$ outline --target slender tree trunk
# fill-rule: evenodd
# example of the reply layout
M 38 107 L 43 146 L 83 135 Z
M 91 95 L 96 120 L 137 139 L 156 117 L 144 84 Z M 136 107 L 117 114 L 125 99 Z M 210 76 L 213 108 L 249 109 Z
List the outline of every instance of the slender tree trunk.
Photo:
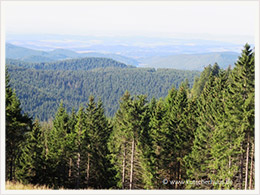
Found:
M 90 170 L 90 156 L 88 152 L 88 156 L 87 154 L 88 158 L 87 163 L 87 174 L 86 178 L 87 182 L 87 185 L 89 185 L 89 181 L 90 173 L 89 174 Z
M 126 159 L 126 143 L 124 143 L 123 159 L 123 165 L 122 169 L 123 167 L 122 174 L 122 189 L 124 189 L 125 181 L 125 173 Z
M 244 154 L 243 151 L 240 155 L 240 168 L 239 179 L 240 185 L 239 183 L 239 188 L 242 189 L 243 187 L 243 168 L 244 160 L 243 162 L 244 158 Z M 242 143 L 241 150 L 243 150 L 243 145 Z
M 72 163 L 72 158 L 69 158 L 69 175 L 68 175 L 70 179 L 71 175 Z
M 254 188 L 252 188 L 253 184 L 252 186 L 253 182 L 253 177 L 254 171 L 253 173 L 254 165 L 254 143 L 252 143 L 251 159 L 251 164 L 250 173 L 249 188 L 250 190 Z
M 16 167 L 15 160 L 14 158 L 13 167 L 13 180 L 16 181 Z
M 250 142 L 249 138 L 249 134 L 248 133 L 247 146 L 246 160 L 246 164 L 245 177 L 245 190 L 247 190 L 248 180 L 248 171 L 249 157 L 249 146 L 250 148 L 249 140 Z
M 80 185 L 80 162 L 81 158 L 80 160 L 81 156 L 80 158 L 80 152 L 78 152 L 77 157 L 77 183 L 76 188 L 79 189 Z
M 135 142 L 134 137 L 132 143 L 132 147 L 131 162 L 130 177 L 130 187 L 129 185 L 130 190 L 133 189 L 134 185 L 133 187 L 133 176 L 134 172 L 133 174 L 134 170 L 134 160 L 135 146 Z
M 9 167 L 10 165 L 9 172 L 9 180 L 12 181 L 13 175 L 12 176 L 13 170 L 13 158 L 11 157 L 10 163 Z

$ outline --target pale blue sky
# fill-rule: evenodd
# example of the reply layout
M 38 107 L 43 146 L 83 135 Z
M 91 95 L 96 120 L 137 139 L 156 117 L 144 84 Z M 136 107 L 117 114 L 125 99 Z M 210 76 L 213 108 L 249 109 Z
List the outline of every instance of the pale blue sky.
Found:
M 40 33 L 61 34 L 113 36 L 123 35 L 128 36 L 134 36 L 138 35 L 145 36 L 179 36 L 193 38 L 205 38 L 232 41 L 252 41 L 255 31 L 257 12 L 257 2 L 243 2 L 239 1 L 221 2 L 204 1 L 200 2 L 181 2 L 171 1 L 146 2 L 148 1 L 139 2 L 135 1 L 131 2 L 94 2 L 88 1 L 82 2 L 52 2 L 48 1 L 44 2 L 23 2 L 19 3 L 11 1 L 12 2 L 4 2 L 3 8 L 7 33 L 26 34 Z

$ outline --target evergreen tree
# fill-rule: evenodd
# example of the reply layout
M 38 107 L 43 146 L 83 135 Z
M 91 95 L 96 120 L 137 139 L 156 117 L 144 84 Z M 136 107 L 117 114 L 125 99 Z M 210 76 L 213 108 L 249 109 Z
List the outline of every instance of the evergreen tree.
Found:
M 130 153 L 129 147 L 130 139 L 130 133 L 128 125 L 127 117 L 127 113 L 130 108 L 131 102 L 132 102 L 132 98 L 127 90 L 124 95 L 122 97 L 120 103 L 120 107 L 117 112 L 115 118 L 113 126 L 114 127 L 110 137 L 108 145 L 110 153 L 110 158 L 111 162 L 114 166 L 114 168 L 113 168 L 116 173 L 115 179 L 116 179 L 118 187 L 123 189 L 128 188 L 129 184 L 128 171 L 127 167 L 129 166 L 128 157 Z
M 167 109 L 164 127 L 168 133 L 168 137 L 170 138 L 168 146 L 172 146 L 168 150 L 168 154 L 170 154 L 169 159 L 169 165 L 167 166 L 169 170 L 169 174 L 168 179 L 175 180 L 183 180 L 185 177 L 184 165 L 183 158 L 189 151 L 190 144 L 193 133 L 188 131 L 188 124 L 190 121 L 185 120 L 190 113 L 187 113 L 188 103 L 188 83 L 183 83 L 179 89 L 176 93 L 175 97 L 171 100 L 172 104 L 169 104 Z M 183 186 L 177 184 L 175 185 L 168 186 L 171 188 L 183 188 Z
M 213 66 L 213 67 L 210 65 L 204 68 L 204 69 L 199 78 L 196 78 L 192 89 L 191 92 L 193 96 L 197 96 L 198 98 L 202 92 L 205 85 L 208 81 L 210 74 L 212 74 L 212 76 L 217 76 L 219 72 L 220 68 L 218 64 L 216 62 Z
M 21 153 L 21 147 L 23 144 L 26 138 L 26 133 L 31 131 L 32 125 L 32 121 L 30 117 L 29 118 L 27 114 L 22 114 L 22 110 L 20 106 L 20 102 L 16 95 L 15 91 L 10 87 L 10 82 L 8 72 L 6 69 L 6 82 L 5 80 L 6 85 L 5 90 L 6 112 L 6 168 L 6 180 L 16 180 L 16 172 L 18 168 L 18 164 Z
M 89 139 L 90 138 L 86 137 L 86 124 L 85 122 L 86 118 L 84 108 L 81 106 L 79 109 L 77 116 L 77 122 L 75 126 L 75 135 L 74 140 L 75 138 L 75 143 L 74 147 L 75 147 L 74 151 L 76 152 L 76 155 L 74 155 L 75 161 L 76 159 L 75 166 L 75 170 L 74 172 L 76 180 L 76 186 L 75 184 L 76 189 L 83 187 L 81 184 L 82 178 L 84 178 L 84 175 L 81 173 L 84 173 L 84 165 L 82 161 L 82 158 L 85 154 L 86 156 L 86 147 L 85 147 L 88 143 Z M 72 177 L 71 173 L 69 176 Z
M 165 187 L 162 182 L 165 177 L 167 176 L 167 172 L 166 167 L 167 159 L 166 157 L 168 156 L 169 150 L 167 150 L 168 146 L 168 138 L 166 133 L 167 133 L 163 127 L 165 114 L 166 113 L 165 104 L 164 102 L 161 98 L 156 104 L 151 111 L 151 118 L 149 124 L 152 139 L 151 156 L 151 166 L 152 170 L 151 173 L 153 176 L 153 188 L 157 189 L 161 189 Z M 151 101 L 151 105 L 155 104 L 153 103 L 155 102 Z
M 214 188 L 219 189 L 230 189 L 232 186 L 232 177 L 236 168 L 231 162 L 231 154 L 235 154 L 234 153 L 238 145 L 233 144 L 237 142 L 237 136 L 235 132 L 231 130 L 227 131 L 229 128 L 227 122 L 227 115 L 225 111 L 226 104 L 225 95 L 229 81 L 228 77 L 229 75 L 229 71 L 220 71 L 218 79 L 216 77 L 215 87 L 211 90 L 214 95 L 213 103 L 212 104 L 216 105 L 216 109 L 211 111 L 213 112 L 211 114 L 214 119 L 216 124 L 214 132 L 212 132 L 212 136 L 209 142 L 211 146 L 211 152 L 212 160 L 210 161 L 208 166 L 210 170 L 214 170 L 208 175 L 212 181 L 224 181 L 224 183 L 213 183 Z
M 122 96 L 119 107 L 114 118 L 106 118 L 102 101 L 95 102 L 94 96 L 90 96 L 86 107 L 80 106 L 77 114 L 73 108 L 71 114 L 67 113 L 62 100 L 53 120 L 41 123 L 36 119 L 32 125 L 32 119 L 22 112 L 20 102 L 15 93 L 10 86 L 8 73 L 6 78 L 6 180 L 18 180 L 23 183 L 34 184 L 44 184 L 52 188 L 79 189 L 107 189 L 111 188 L 130 189 L 247 189 L 254 189 L 255 182 L 254 169 L 255 158 L 254 139 L 255 105 L 254 101 L 255 95 L 255 78 L 254 51 L 247 43 L 233 69 L 221 70 L 217 63 L 204 69 L 200 78 L 196 80 L 194 87 L 190 90 L 188 80 L 180 84 L 178 89 L 172 88 L 165 99 L 158 99 L 152 98 L 149 104 L 145 95 L 139 95 L 132 97 L 128 91 Z M 213 181 L 209 183 L 169 183 L 163 183 L 164 179 L 171 181 Z
M 243 49 L 241 54 L 235 64 L 235 67 L 231 74 L 230 81 L 226 95 L 227 102 L 226 111 L 228 119 L 227 122 L 229 131 L 235 131 L 237 140 L 234 144 L 239 145 L 239 149 L 235 153 L 231 155 L 232 162 L 230 162 L 238 167 L 237 171 L 233 179 L 235 188 L 244 189 L 248 189 L 249 171 L 249 154 L 251 149 L 249 145 L 254 145 L 254 92 L 255 80 L 254 76 L 255 72 L 254 55 L 253 51 L 247 43 Z M 253 159 L 250 163 L 254 163 Z
M 93 95 L 89 97 L 89 102 L 87 105 L 85 122 L 86 126 L 86 130 L 85 135 L 87 148 L 86 149 L 87 153 L 86 160 L 86 166 L 85 164 L 86 170 L 86 186 L 95 188 L 96 189 L 101 189 L 108 188 L 110 183 L 106 178 L 110 178 L 110 173 L 109 168 L 111 167 L 109 162 L 108 157 L 107 141 L 110 135 L 110 131 L 111 131 L 109 127 L 108 122 L 104 114 L 104 109 L 101 101 L 95 103 Z
M 120 108 L 116 114 L 115 123 L 115 127 L 110 139 L 109 148 L 111 152 L 111 162 L 114 164 L 115 170 L 119 173 L 116 175 L 118 183 L 118 187 L 125 189 L 136 189 L 149 188 L 152 184 L 152 175 L 150 172 L 150 168 L 149 163 L 150 159 L 149 130 L 148 126 L 149 122 L 149 111 L 146 98 L 145 96 L 138 96 L 133 99 L 127 91 L 122 98 L 122 100 L 120 103 Z
M 194 180 L 198 181 L 203 179 L 204 180 L 209 180 L 209 175 L 211 171 L 208 166 L 210 161 L 212 161 L 212 156 L 210 152 L 211 148 L 210 140 L 215 129 L 216 122 L 212 114 L 217 108 L 215 104 L 217 100 L 214 100 L 214 95 L 212 91 L 215 86 L 215 77 L 210 74 L 209 80 L 206 85 L 201 95 L 198 100 L 197 105 L 198 118 L 197 119 L 198 126 L 194 133 L 194 139 L 191 153 L 185 157 L 186 170 L 187 174 L 189 180 Z M 187 188 L 194 188 L 207 189 L 211 188 L 211 185 L 187 185 Z
M 36 119 L 35 123 L 34 123 L 32 131 L 27 134 L 25 143 L 23 144 L 21 150 L 23 151 L 19 160 L 19 169 L 17 174 L 18 176 L 18 180 L 22 181 L 24 183 L 39 184 L 43 184 L 45 183 L 43 175 L 44 175 L 44 171 L 43 168 L 45 165 L 44 151 L 43 138 L 42 130 L 38 120 Z
M 67 177 L 69 170 L 68 166 L 69 164 L 69 160 L 65 157 L 67 157 L 66 151 L 67 143 L 67 133 L 69 133 L 69 117 L 63 105 L 63 101 L 61 101 L 60 105 L 53 122 L 53 128 L 51 132 L 50 131 L 49 146 L 49 150 L 48 154 L 49 166 L 50 175 L 52 178 L 52 183 L 56 189 L 56 187 L 64 187 L 64 184 L 68 182 L 67 181 L 68 177 Z

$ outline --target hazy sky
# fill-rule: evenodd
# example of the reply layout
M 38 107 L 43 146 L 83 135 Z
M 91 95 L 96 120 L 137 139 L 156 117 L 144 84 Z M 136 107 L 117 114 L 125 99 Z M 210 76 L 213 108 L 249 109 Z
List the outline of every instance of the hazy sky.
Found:
M 139 2 L 135 1 L 131 2 L 121 2 L 117 1 L 111 2 L 103 2 L 99 1 L 95 2 L 88 1 L 82 2 L 31 2 L 33 1 L 19 3 L 11 1 L 4 3 L 2 7 L 4 12 L 6 33 L 20 33 L 36 33 L 63 34 L 86 35 L 120 35 L 133 36 L 137 35 L 152 36 L 173 36 L 177 34 L 181 35 L 183 33 L 192 37 L 193 33 L 195 38 L 212 37 L 221 37 L 224 39 L 235 39 L 240 36 L 247 37 L 253 37 L 255 33 L 257 6 L 257 2 L 243 2 L 239 1 L 223 2 L 201 1 L 203 2 L 178 2 L 174 1 L 146 2 L 148 1 Z

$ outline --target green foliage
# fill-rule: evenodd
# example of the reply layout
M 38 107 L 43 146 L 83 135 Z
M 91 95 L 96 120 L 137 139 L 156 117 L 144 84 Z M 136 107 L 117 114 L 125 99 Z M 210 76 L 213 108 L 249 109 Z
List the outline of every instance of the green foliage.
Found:
M 61 101 L 53 120 L 40 123 L 37 119 L 33 125 L 30 118 L 22 114 L 19 101 L 14 92 L 10 87 L 8 74 L 6 78 L 6 169 L 7 180 L 18 180 L 26 184 L 30 183 L 44 185 L 56 189 L 60 188 L 71 189 L 254 189 L 255 178 L 254 173 L 254 133 L 255 129 L 254 100 L 254 79 L 254 52 L 247 43 L 233 70 L 229 69 L 225 70 L 219 68 L 217 64 L 206 68 L 190 92 L 188 79 L 181 83 L 178 88 L 171 88 L 165 98 L 158 99 L 155 95 L 149 103 L 146 95 L 132 95 L 126 90 L 119 103 L 119 108 L 113 118 L 106 118 L 102 100 L 95 102 L 94 96 L 90 95 L 85 105 L 80 104 L 77 114 L 74 109 L 68 113 L 65 103 Z M 156 74 L 160 72 L 151 69 L 143 70 L 123 68 L 116 69 L 120 74 L 114 75 L 119 81 L 118 77 L 123 71 L 125 80 L 132 70 L 137 83 L 141 86 L 138 80 L 142 75 Z M 60 71 L 56 72 L 48 71 L 52 75 L 67 74 L 72 86 L 76 84 L 73 79 L 75 75 L 74 71 Z M 36 77 L 35 84 L 41 86 L 37 78 L 41 73 L 31 69 L 25 69 L 21 71 L 32 71 Z M 113 68 L 103 70 L 102 75 L 108 75 L 109 71 L 115 73 Z M 200 181 L 200 184 L 192 183 L 177 184 L 176 182 Z M 100 73 L 100 69 L 92 69 L 91 74 Z M 82 76 L 87 72 L 75 72 Z M 167 179 L 168 183 L 162 183 Z M 62 75 L 62 79 L 66 78 Z
M 235 67 L 232 71 L 229 69 L 225 71 L 221 70 L 214 76 L 212 71 L 198 100 L 197 110 L 198 114 L 197 126 L 191 153 L 185 156 L 187 174 L 191 180 L 209 180 L 217 182 L 199 186 L 195 185 L 190 185 L 186 188 L 215 189 L 245 189 L 252 188 L 253 182 L 253 172 L 254 160 L 253 156 L 249 157 L 250 145 L 254 145 L 254 85 L 254 54 L 247 43 L 238 60 Z M 250 163 L 251 168 L 248 167 Z M 248 180 L 250 183 L 248 186 Z
M 88 101 L 88 97 L 92 94 L 96 97 L 100 97 L 104 105 L 107 117 L 108 116 L 112 117 L 118 108 L 118 101 L 125 91 L 128 90 L 134 95 L 141 94 L 148 94 L 148 100 L 153 96 L 156 98 L 165 97 L 172 86 L 179 87 L 182 81 L 184 81 L 186 77 L 192 86 L 194 76 L 199 76 L 199 72 L 193 71 L 188 71 L 160 69 L 156 71 L 153 69 L 131 68 L 115 68 L 111 67 L 103 69 L 95 69 L 87 71 L 39 70 L 19 68 L 15 66 L 10 66 L 11 82 L 12 87 L 15 88 L 20 99 L 22 108 L 32 116 L 42 121 L 47 120 L 54 117 L 54 115 L 59 105 L 60 100 L 63 99 L 65 105 L 69 112 L 74 108 L 78 109 L 81 104 L 86 104 Z
M 20 104 L 20 102 L 16 95 L 15 91 L 11 89 L 9 82 L 9 76 L 7 70 L 6 71 L 6 85 L 5 89 L 6 123 L 6 141 L 5 139 L 6 145 L 6 179 L 10 180 L 16 180 L 16 175 L 17 165 L 20 158 L 21 152 L 21 148 L 23 144 L 23 143 L 26 139 L 26 133 L 30 132 L 32 127 L 32 122 L 31 118 L 29 118 L 27 114 L 22 114 L 22 110 Z
M 17 176 L 18 180 L 22 181 L 25 183 L 37 184 L 41 184 L 45 183 L 43 175 L 44 175 L 44 167 L 46 166 L 44 156 L 44 144 L 43 140 L 44 138 L 42 133 L 42 129 L 40 125 L 38 120 L 36 118 L 35 124 L 34 122 L 32 131 L 27 134 L 26 135 L 26 140 L 23 145 L 22 143 L 21 152 L 21 156 L 19 159 L 19 166 L 20 166 L 17 172 Z
M 196 78 L 195 79 L 194 85 L 191 91 L 193 96 L 197 96 L 198 97 L 201 93 L 202 92 L 205 85 L 208 82 L 210 74 L 212 74 L 212 76 L 214 76 L 218 75 L 220 69 L 217 63 L 215 63 L 213 67 L 210 65 L 204 68 L 204 69 L 199 78 L 198 77 Z

